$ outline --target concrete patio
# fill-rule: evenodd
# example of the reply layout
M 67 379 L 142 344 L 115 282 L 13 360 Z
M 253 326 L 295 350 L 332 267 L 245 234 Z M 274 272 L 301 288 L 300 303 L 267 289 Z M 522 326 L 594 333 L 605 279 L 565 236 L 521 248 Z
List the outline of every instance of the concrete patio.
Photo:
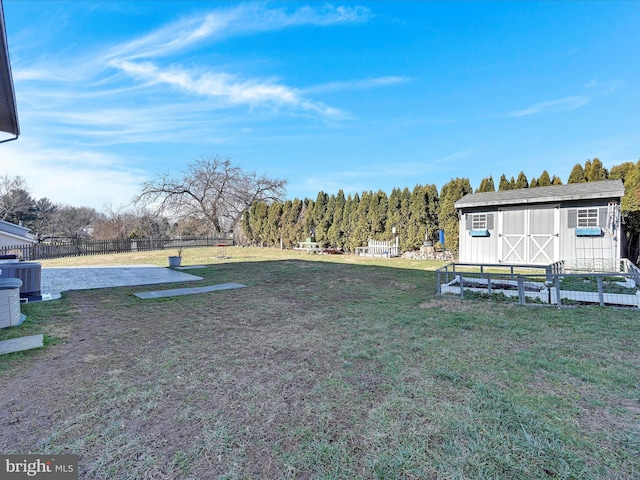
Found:
M 163 267 L 148 265 L 129 265 L 123 266 L 77 267 L 53 268 L 42 268 L 41 283 L 41 291 L 43 295 L 49 295 L 71 290 L 77 290 L 102 288 L 184 282 L 201 280 L 202 277 Z

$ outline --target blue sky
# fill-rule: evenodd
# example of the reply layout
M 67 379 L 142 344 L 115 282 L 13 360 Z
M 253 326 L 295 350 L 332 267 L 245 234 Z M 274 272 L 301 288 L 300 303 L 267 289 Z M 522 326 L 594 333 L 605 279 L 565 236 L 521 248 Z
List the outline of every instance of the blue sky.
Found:
M 453 177 L 468 177 L 475 189 L 487 175 L 538 177 L 544 169 L 566 180 L 573 166 L 598 156 L 606 167 L 640 159 L 640 2 L 315 2 L 104 1 L 3 0 L 22 137 L 0 146 L 0 174 L 24 176 L 35 198 L 46 196 L 56 203 L 117 208 L 128 203 L 143 182 L 162 172 L 178 173 L 199 157 L 228 156 L 236 165 L 274 177 L 288 179 L 287 198 L 315 198 L 319 191 L 350 193 L 434 183 L 439 188 Z

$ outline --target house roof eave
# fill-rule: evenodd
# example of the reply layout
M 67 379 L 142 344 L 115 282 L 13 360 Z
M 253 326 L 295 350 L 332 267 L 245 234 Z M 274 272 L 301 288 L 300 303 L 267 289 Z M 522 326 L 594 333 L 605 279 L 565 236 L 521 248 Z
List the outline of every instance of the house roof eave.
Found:
M 0 140 L 0 142 L 16 139 L 20 134 L 15 94 L 12 76 L 6 32 L 2 0 L 0 0 L 0 131 L 8 133 L 15 137 L 4 140 Z

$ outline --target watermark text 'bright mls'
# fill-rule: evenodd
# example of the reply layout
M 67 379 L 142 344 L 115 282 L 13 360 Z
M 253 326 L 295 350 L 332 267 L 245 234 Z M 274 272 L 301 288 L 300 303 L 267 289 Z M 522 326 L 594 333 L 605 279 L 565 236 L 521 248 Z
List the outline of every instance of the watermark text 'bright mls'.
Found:
M 8 480 L 30 479 L 65 480 L 78 480 L 78 459 L 77 455 L 58 455 L 54 456 L 46 455 L 0 455 L 0 478 Z

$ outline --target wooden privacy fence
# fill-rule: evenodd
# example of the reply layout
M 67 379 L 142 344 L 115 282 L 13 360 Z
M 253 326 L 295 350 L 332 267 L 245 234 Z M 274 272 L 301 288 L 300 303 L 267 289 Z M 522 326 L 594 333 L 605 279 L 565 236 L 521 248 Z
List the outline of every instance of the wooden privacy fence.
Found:
M 77 239 L 61 242 L 44 242 L 31 245 L 0 246 L 0 255 L 16 255 L 21 260 L 29 260 L 48 259 L 65 257 L 148 251 L 183 248 L 225 245 L 233 245 L 233 237 L 229 235 L 211 237 L 206 236 L 171 238 L 151 238 L 100 240 L 89 240 Z

